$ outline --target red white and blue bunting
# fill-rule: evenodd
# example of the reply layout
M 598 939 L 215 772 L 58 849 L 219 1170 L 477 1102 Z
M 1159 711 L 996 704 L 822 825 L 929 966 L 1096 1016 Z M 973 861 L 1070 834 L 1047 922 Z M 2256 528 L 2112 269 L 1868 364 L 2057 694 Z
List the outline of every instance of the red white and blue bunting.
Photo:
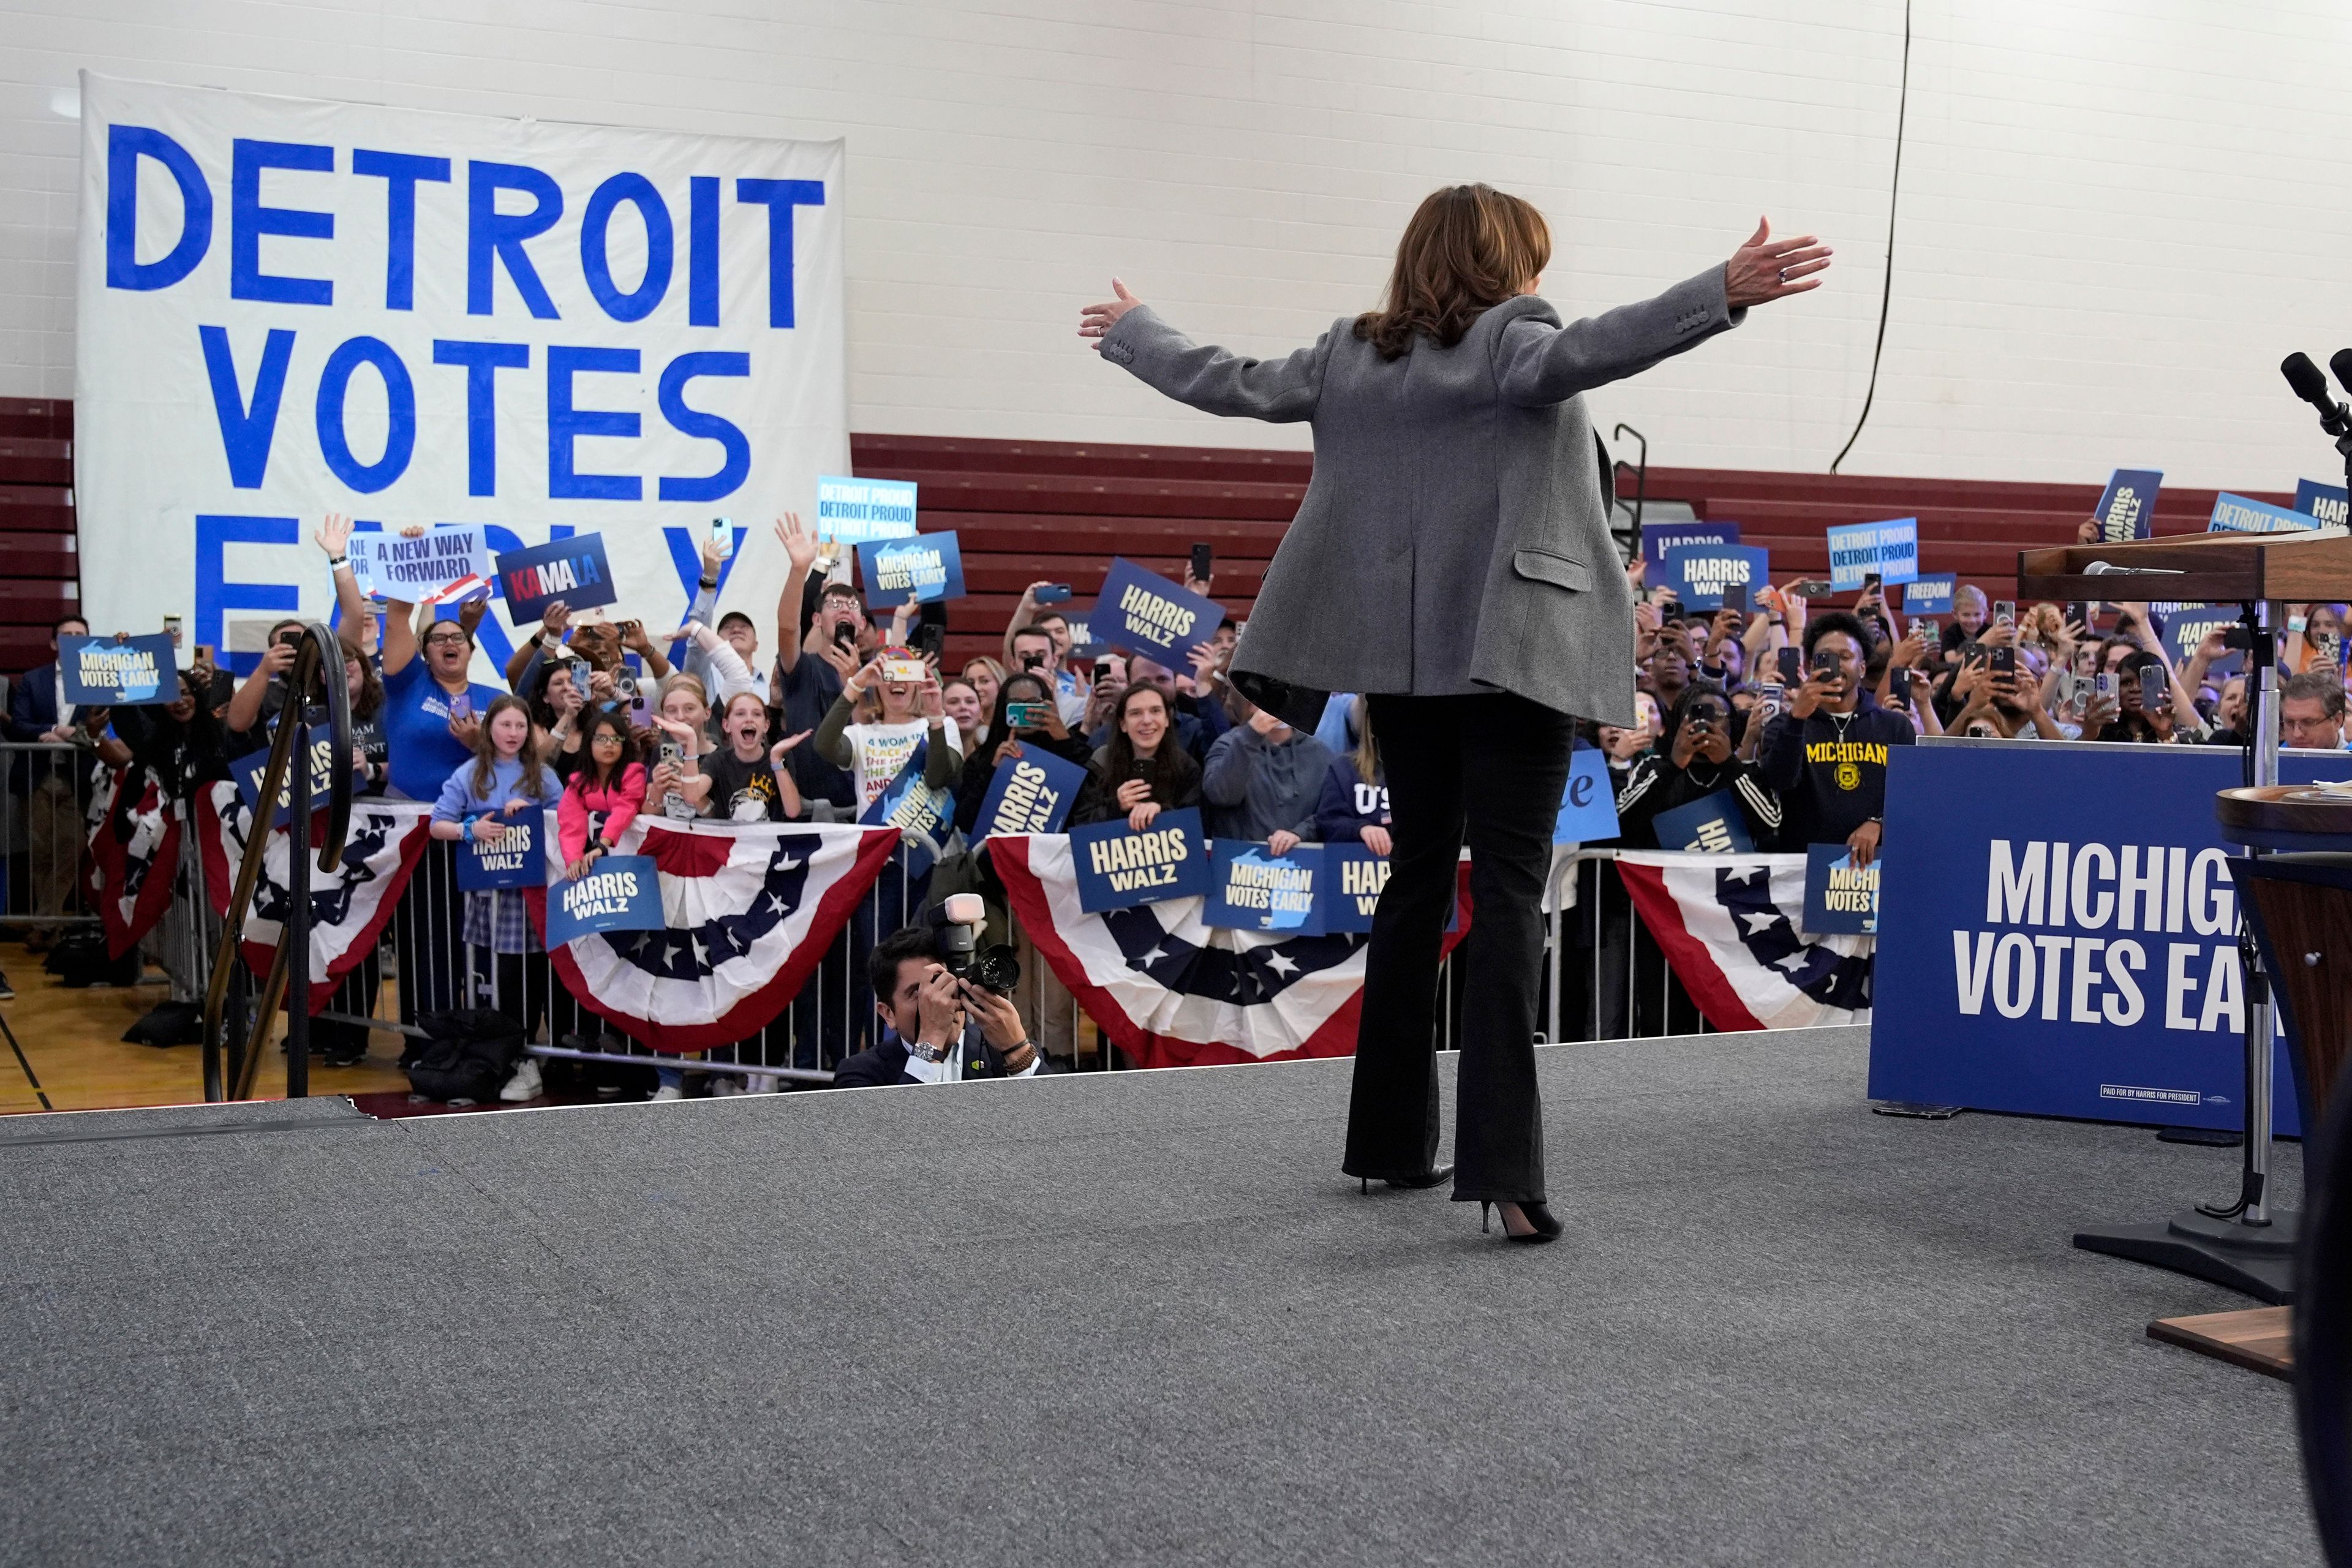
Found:
M 1204 1065 L 1351 1055 L 1355 1047 L 1368 937 L 1349 933 L 1306 937 L 1207 927 L 1200 921 L 1205 900 L 1195 897 L 1089 914 L 1081 910 L 1066 835 L 996 836 L 989 839 L 989 853 L 1024 931 L 1087 1014 L 1131 1059 L 1146 1067 Z M 1469 930 L 1466 864 L 1462 871 L 1462 918 L 1447 949 Z
M 106 935 L 110 958 L 121 958 L 156 925 L 170 904 L 180 854 L 182 817 L 152 767 L 112 769 L 101 789 L 105 798 L 90 837 L 89 888 Z
M 551 952 L 562 986 L 578 1001 L 656 1051 L 683 1055 L 756 1036 L 785 1010 L 880 873 L 901 837 L 897 828 L 849 825 L 744 825 L 656 823 L 640 816 L 621 837 L 618 850 L 654 858 L 659 873 L 667 930 L 587 935 Z M 544 940 L 546 891 L 535 888 L 523 893 L 535 928 Z M 551 821 L 547 834 L 551 881 L 562 876 L 561 850 Z
M 311 1012 L 326 1008 L 339 982 L 373 950 L 426 847 L 431 805 L 414 802 L 354 802 L 342 863 L 331 874 L 310 867 L 310 941 Z M 198 797 L 198 826 L 207 890 L 216 915 L 226 916 L 250 827 L 250 814 L 233 782 L 211 784 Z M 246 962 L 257 976 L 268 973 L 290 901 L 286 880 L 289 841 L 284 830 L 273 830 L 267 838 L 262 870 L 240 939 Z
M 1808 936 L 1801 931 L 1807 857 L 1770 854 L 1723 855 L 1622 851 L 1615 860 L 1638 915 L 1664 952 L 1672 971 L 1714 1028 L 1729 1031 L 1868 1023 L 1875 938 L 1855 935 Z

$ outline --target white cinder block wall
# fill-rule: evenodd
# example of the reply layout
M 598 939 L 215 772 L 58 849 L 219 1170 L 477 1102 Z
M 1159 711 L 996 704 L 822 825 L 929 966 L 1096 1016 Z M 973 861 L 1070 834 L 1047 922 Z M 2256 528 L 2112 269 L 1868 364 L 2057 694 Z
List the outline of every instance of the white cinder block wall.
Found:
M 1903 22 L 1903 0 L 678 0 L 644 5 L 568 0 L 18 0 L 0 6 L 0 395 L 71 395 L 76 69 L 264 91 L 745 135 L 847 137 L 850 422 L 856 431 L 1235 445 L 1304 445 L 1305 429 L 1227 424 L 1161 403 L 1078 346 L 1074 312 L 1117 271 L 1184 328 L 1255 353 L 1280 352 L 1375 300 L 1402 218 L 1433 184 L 1481 177 L 1538 201 L 1559 241 L 1545 292 L 1572 313 L 1632 299 L 1720 259 L 1762 212 L 1841 246 L 1832 288 L 1759 314 L 1744 331 L 1594 399 L 1597 419 L 1645 429 L 1658 463 L 1822 470 L 1860 411 L 1878 313 Z M 1917 0 L 1893 308 L 1876 410 L 1845 471 L 2091 481 L 2116 464 L 2161 467 L 2179 483 L 2284 487 L 2334 462 L 2273 368 L 2291 347 L 2325 356 L 2352 340 L 2341 86 L 2352 74 L 2352 12 L 2328 0 Z

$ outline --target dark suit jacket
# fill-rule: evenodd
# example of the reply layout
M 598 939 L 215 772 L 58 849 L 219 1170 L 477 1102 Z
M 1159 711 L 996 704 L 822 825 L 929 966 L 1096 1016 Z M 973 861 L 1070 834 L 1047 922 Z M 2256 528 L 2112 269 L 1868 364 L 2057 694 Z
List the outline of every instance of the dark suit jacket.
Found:
M 55 727 L 58 719 L 58 668 L 55 662 L 28 671 L 12 684 L 5 729 L 9 740 L 21 742 L 38 742 L 47 731 Z
M 910 1054 L 906 1044 L 892 1031 L 877 1046 L 845 1058 L 836 1068 L 833 1088 L 872 1087 L 924 1082 L 905 1071 Z M 962 1075 L 965 1079 L 1008 1078 L 1003 1055 L 988 1045 L 979 1028 L 970 1026 L 957 1047 L 963 1055 Z

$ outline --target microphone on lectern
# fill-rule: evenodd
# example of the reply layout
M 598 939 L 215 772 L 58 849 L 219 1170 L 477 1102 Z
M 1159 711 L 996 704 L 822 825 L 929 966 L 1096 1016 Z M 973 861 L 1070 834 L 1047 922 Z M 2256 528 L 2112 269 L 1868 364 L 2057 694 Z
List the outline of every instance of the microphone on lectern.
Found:
M 2330 359 L 2329 364 L 2339 383 L 2352 392 L 2352 347 L 2337 351 Z
M 2313 405 L 2320 412 L 2324 430 L 2331 436 L 2340 437 L 2352 433 L 2352 412 L 2331 397 L 2326 378 L 2306 354 L 2296 351 L 2281 363 L 2281 372 L 2297 395 Z M 2345 360 L 2345 354 L 2339 353 L 2337 360 Z

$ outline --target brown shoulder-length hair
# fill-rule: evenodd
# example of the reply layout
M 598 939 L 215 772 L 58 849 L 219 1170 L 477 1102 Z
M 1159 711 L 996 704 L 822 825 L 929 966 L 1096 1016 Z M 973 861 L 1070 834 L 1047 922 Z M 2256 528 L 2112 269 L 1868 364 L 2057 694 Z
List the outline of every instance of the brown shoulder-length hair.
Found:
M 1417 336 L 1427 335 L 1442 348 L 1454 345 L 1482 311 L 1515 296 L 1538 276 L 1550 258 L 1551 242 L 1547 223 L 1533 205 L 1481 183 L 1444 188 L 1427 196 L 1412 218 L 1400 243 L 1383 308 L 1357 318 L 1354 334 L 1373 343 L 1385 360 L 1409 353 Z

